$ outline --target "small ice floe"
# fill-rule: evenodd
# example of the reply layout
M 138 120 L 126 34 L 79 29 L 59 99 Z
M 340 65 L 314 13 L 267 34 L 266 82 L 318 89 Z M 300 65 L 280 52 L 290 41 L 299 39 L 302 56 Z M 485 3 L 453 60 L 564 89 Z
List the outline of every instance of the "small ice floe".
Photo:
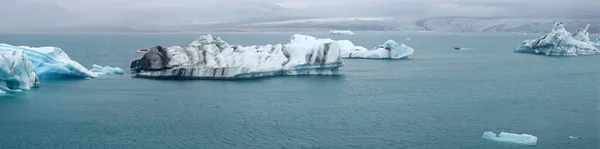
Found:
M 570 136 L 567 138 L 575 140 L 580 139 L 580 137 L 572 136 Z
M 497 135 L 493 132 L 491 131 L 487 131 L 486 133 L 485 131 L 481 137 L 483 139 L 494 141 L 509 143 L 519 144 L 526 145 L 536 145 L 538 140 L 537 137 L 529 134 L 515 134 L 511 133 L 503 132 Z

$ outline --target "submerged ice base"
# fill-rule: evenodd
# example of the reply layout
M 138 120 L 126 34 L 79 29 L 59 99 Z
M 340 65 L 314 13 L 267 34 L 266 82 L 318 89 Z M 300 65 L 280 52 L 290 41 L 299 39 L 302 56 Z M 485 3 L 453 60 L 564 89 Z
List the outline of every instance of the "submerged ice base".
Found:
M 487 131 L 486 133 L 485 131 L 481 137 L 483 139 L 494 141 L 509 143 L 519 144 L 528 145 L 536 145 L 537 143 L 537 137 L 527 134 L 515 134 L 511 133 L 503 132 L 497 135 L 491 131 Z
M 589 55 L 593 55 L 600 54 L 600 51 L 589 38 L 589 34 L 587 31 L 589 25 L 579 29 L 573 35 L 565 29 L 564 24 L 557 22 L 551 32 L 535 40 L 528 40 L 524 41 L 520 46 L 515 49 L 515 52 L 527 53 L 542 54 L 552 56 L 568 56 Z
M 310 36 L 297 34 L 293 36 L 287 44 L 268 45 L 260 46 L 248 46 L 230 45 L 220 38 L 214 38 L 210 35 L 204 35 L 186 46 L 174 46 L 166 48 L 158 46 L 153 48 L 144 55 L 141 59 L 133 61 L 131 64 L 132 73 L 137 77 L 164 79 L 243 79 L 285 75 L 339 75 L 338 68 L 344 65 L 340 55 L 340 48 L 338 43 L 330 39 L 320 39 Z
M 374 49 L 368 50 L 365 48 L 360 46 L 356 46 L 351 42 L 347 40 L 338 41 L 342 44 L 342 49 L 341 53 L 343 58 L 352 59 L 406 59 L 414 53 L 414 49 L 403 44 L 399 44 L 391 39 L 387 41 L 383 44 L 373 48 Z

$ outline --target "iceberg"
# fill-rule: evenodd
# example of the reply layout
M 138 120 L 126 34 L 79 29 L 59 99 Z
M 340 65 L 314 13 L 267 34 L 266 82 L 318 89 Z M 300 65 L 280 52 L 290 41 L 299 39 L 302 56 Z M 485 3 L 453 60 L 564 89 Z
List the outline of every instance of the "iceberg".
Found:
M 0 51 L 0 89 L 2 93 L 11 92 L 19 92 L 23 90 L 27 90 L 39 85 L 39 81 L 36 74 L 33 70 L 33 65 L 27 56 L 23 54 L 23 50 L 15 50 L 11 51 Z
M 112 67 L 108 66 L 103 67 L 99 65 L 94 64 L 90 70 L 91 71 L 98 75 L 111 75 L 124 74 L 124 71 L 120 68 L 116 67 Z
M 353 32 L 349 30 L 330 30 L 329 33 L 331 35 L 354 35 L 354 32 Z
M 374 49 L 368 50 L 366 48 L 359 46 L 355 46 L 352 42 L 345 40 L 341 40 L 343 41 L 339 41 L 342 45 L 342 49 L 341 54 L 343 58 L 354 59 L 405 59 L 414 53 L 414 49 L 403 44 L 399 44 L 391 39 L 387 41 L 383 44 L 373 48 Z
M 581 28 L 573 35 L 565 29 L 564 24 L 560 22 L 556 22 L 552 31 L 549 33 L 534 40 L 526 40 L 518 47 L 514 51 L 516 52 L 541 54 L 553 56 L 570 56 L 587 55 L 591 55 L 600 54 L 600 50 L 590 41 L 588 31 L 589 25 Z
M 494 132 L 488 131 L 486 133 L 485 131 L 481 137 L 483 139 L 494 141 L 510 143 L 526 145 L 536 145 L 538 140 L 535 136 L 527 134 L 516 134 L 504 132 L 502 132 L 498 135 L 497 136 Z
M 7 44 L 0 44 L 0 52 L 15 51 L 22 51 L 29 59 L 33 64 L 33 70 L 39 78 L 59 78 L 66 77 L 70 78 L 77 77 L 83 78 L 92 77 L 97 77 L 98 75 L 90 71 L 77 62 L 70 59 L 69 57 L 62 49 L 54 47 L 38 47 L 18 46 L 14 46 Z
M 597 37 L 594 42 L 595 45 L 600 46 L 600 37 Z
M 320 39 L 310 36 L 297 34 L 292 36 L 288 43 L 283 44 L 256 46 L 250 46 L 230 45 L 219 37 L 213 38 L 211 34 L 201 36 L 190 44 L 185 46 L 177 46 L 165 47 L 157 46 L 150 49 L 141 59 L 135 60 L 130 65 L 131 71 L 136 77 L 162 79 L 236 79 L 253 78 L 282 75 L 337 75 L 339 68 L 343 66 L 343 62 L 340 56 L 340 44 L 336 41 L 329 39 Z

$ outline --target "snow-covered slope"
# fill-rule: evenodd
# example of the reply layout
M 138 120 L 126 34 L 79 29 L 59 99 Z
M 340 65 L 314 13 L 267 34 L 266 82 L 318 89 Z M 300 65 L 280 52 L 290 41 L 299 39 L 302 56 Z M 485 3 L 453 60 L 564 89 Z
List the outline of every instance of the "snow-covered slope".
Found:
M 0 51 L 0 92 L 16 92 L 20 91 L 24 89 L 29 89 L 38 85 L 39 83 L 38 79 L 35 72 L 33 72 L 33 65 L 27 56 L 23 54 L 23 50 L 14 50 L 10 51 Z
M 319 39 L 311 36 L 295 34 L 287 44 L 282 44 L 258 46 L 248 46 L 230 45 L 220 38 L 214 38 L 210 35 L 204 35 L 200 37 L 187 46 L 174 46 L 166 48 L 158 46 L 153 48 L 140 59 L 132 62 L 131 67 L 133 73 L 138 77 L 145 77 L 163 79 L 228 79 L 251 78 L 280 75 L 327 75 L 338 74 L 338 68 L 344 65 L 340 55 L 340 49 L 339 45 L 336 41 L 329 39 Z
M 593 44 L 589 39 L 587 31 L 588 27 L 587 24 L 585 27 L 581 28 L 573 35 L 565 29 L 564 24 L 560 22 L 556 22 L 552 31 L 549 33 L 535 40 L 527 40 L 522 43 L 514 52 L 531 53 L 542 54 L 556 56 L 566 56 L 589 55 L 600 54 L 600 50 L 596 47 Z
M 342 57 L 352 59 L 403 59 L 407 58 L 414 53 L 414 49 L 403 44 L 399 44 L 391 39 L 387 41 L 383 44 L 373 48 L 374 49 L 368 50 L 361 46 L 356 46 L 351 42 L 347 40 L 338 41 L 342 46 Z

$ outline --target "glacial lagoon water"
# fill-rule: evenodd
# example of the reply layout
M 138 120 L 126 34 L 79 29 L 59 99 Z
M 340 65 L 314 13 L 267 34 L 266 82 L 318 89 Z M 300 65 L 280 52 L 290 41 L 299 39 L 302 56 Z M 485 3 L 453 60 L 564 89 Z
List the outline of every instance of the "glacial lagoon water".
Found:
M 343 76 L 289 76 L 240 81 L 224 81 L 204 80 L 186 81 L 154 80 L 134 78 L 130 75 L 108 76 L 87 80 L 42 80 L 41 87 L 22 94 L 0 97 L 0 149 L 15 148 L 394 148 L 417 149 L 435 148 L 454 149 L 506 149 L 510 148 L 579 149 L 599 148 L 600 122 L 600 56 L 552 57 L 511 52 L 523 39 L 534 39 L 540 35 L 487 34 L 407 33 L 357 32 L 355 36 L 330 36 L 325 33 L 305 33 L 313 36 L 352 40 L 355 44 L 370 48 L 391 39 L 416 49 L 409 60 L 345 60 L 346 66 L 341 69 Z M 142 56 L 134 50 L 159 45 L 185 45 L 201 34 L 2 34 L 0 42 L 18 45 L 61 47 L 73 59 L 90 68 L 94 64 L 116 66 L 127 69 L 131 61 Z M 212 33 L 233 44 L 248 45 L 286 42 L 293 33 Z M 524 146 L 487 141 L 479 138 L 486 131 L 533 134 L 539 138 L 537 146 Z M 464 50 L 457 51 L 452 48 L 461 46 Z M 579 139 L 568 139 L 572 135 Z

